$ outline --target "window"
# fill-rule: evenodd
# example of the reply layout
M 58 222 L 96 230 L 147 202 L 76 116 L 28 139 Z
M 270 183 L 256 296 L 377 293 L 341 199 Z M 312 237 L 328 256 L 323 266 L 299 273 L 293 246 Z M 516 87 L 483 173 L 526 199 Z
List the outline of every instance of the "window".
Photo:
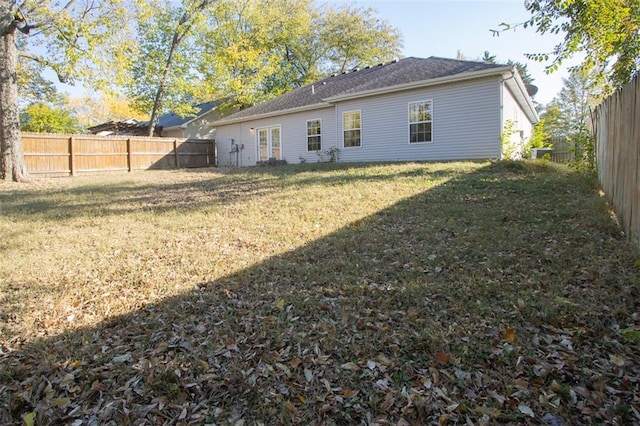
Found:
M 319 119 L 307 121 L 307 151 L 321 151 L 321 120 Z
M 413 102 L 409 104 L 409 143 L 419 143 L 432 142 L 432 101 Z
M 345 148 L 352 147 L 361 147 L 361 115 L 360 111 L 353 111 L 351 112 L 343 112 L 343 126 L 344 146 Z

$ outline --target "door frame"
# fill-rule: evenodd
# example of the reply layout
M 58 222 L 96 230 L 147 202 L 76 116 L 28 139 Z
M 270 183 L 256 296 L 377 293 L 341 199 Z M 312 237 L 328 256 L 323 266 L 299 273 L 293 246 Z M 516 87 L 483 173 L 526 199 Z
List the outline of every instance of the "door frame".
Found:
M 257 162 L 265 161 L 269 161 L 270 158 L 274 158 L 273 155 L 273 143 L 272 132 L 274 129 L 278 129 L 279 139 L 279 156 L 276 160 L 282 160 L 282 126 L 279 124 L 275 125 L 263 126 L 256 129 L 256 154 Z M 266 131 L 267 135 L 267 158 L 265 159 L 261 158 L 260 135 L 261 131 Z

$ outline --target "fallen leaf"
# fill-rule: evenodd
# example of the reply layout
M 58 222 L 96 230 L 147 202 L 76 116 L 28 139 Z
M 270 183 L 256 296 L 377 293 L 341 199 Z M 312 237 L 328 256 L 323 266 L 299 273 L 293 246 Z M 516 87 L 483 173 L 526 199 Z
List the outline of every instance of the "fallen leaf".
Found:
M 445 365 L 449 363 L 451 358 L 451 356 L 449 353 L 443 352 L 437 352 L 435 356 L 436 356 L 436 360 L 441 364 Z
M 534 418 L 535 416 L 531 408 L 528 406 L 524 404 L 520 404 L 518 407 L 518 409 L 521 413 L 531 417 Z
M 514 329 L 512 328 L 507 328 L 505 332 L 505 339 L 508 343 L 512 343 L 515 342 L 516 338 L 516 333 Z
M 611 362 L 617 366 L 620 367 L 624 366 L 625 362 L 623 358 L 619 356 L 612 354 L 610 354 L 609 357 Z
M 36 412 L 30 412 L 23 417 L 23 425 L 26 426 L 34 426 L 36 416 Z
M 70 401 L 70 399 L 68 398 L 56 398 L 52 400 L 52 405 L 59 408 L 64 408 L 69 405 Z
M 346 389 L 344 391 L 343 389 L 342 396 L 345 398 L 352 398 L 356 396 L 359 392 L 358 390 L 352 391 L 354 390 Z
M 313 372 L 309 369 L 305 369 L 304 372 L 305 378 L 308 383 L 312 382 L 314 377 Z
M 302 360 L 300 358 L 294 357 L 289 363 L 289 364 L 291 367 L 291 368 L 295 369 L 302 364 Z
M 276 302 L 274 306 L 278 309 L 281 310 L 284 308 L 286 302 L 285 299 L 280 299 L 280 300 Z
M 342 364 L 341 367 L 343 369 L 353 371 L 359 371 L 360 369 L 360 367 L 356 364 L 353 362 L 347 362 L 349 363 Z

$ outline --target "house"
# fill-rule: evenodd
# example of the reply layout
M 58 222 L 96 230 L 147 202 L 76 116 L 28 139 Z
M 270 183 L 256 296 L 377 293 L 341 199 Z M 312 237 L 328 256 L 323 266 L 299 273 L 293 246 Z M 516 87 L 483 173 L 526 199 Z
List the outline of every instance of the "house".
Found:
M 289 163 L 325 161 L 334 156 L 339 161 L 384 161 L 451 160 L 501 158 L 503 154 L 503 139 L 509 147 L 509 155 L 515 157 L 520 155 L 538 117 L 526 88 L 515 67 L 434 57 L 424 59 L 410 57 L 335 75 L 214 121 L 219 165 L 248 166 L 281 159 Z
M 221 114 L 218 107 L 222 105 L 222 101 L 212 101 L 193 106 L 196 110 L 192 116 L 184 117 L 178 114 L 171 112 L 161 115 L 158 119 L 158 123 L 157 127 L 162 137 L 172 137 L 196 139 L 214 139 L 215 133 L 215 128 L 211 125 L 215 120 L 220 118 Z
M 222 106 L 224 101 L 212 101 L 199 104 L 194 106 L 195 111 L 193 115 L 184 116 L 171 112 L 159 116 L 154 136 L 170 137 L 194 139 L 214 139 L 215 134 L 215 130 L 212 126 L 213 121 L 220 118 L 221 112 L 219 107 Z M 120 135 L 147 136 L 149 131 L 149 121 L 142 121 L 134 119 L 119 121 L 111 121 L 99 124 L 88 129 L 92 134 L 107 135 Z

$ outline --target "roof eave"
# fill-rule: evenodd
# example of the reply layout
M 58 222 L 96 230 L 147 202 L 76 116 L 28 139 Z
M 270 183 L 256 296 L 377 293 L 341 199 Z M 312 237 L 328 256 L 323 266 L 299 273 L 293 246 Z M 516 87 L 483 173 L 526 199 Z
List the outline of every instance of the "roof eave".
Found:
M 383 88 L 374 89 L 348 94 L 333 96 L 322 100 L 331 103 L 340 101 L 349 100 L 377 95 L 391 93 L 449 83 L 458 82 L 481 78 L 496 75 L 500 75 L 512 69 L 506 65 L 505 67 L 498 67 L 485 70 L 468 72 L 443 77 L 424 80 L 396 85 Z
M 272 117 L 287 114 L 301 112 L 318 109 L 329 107 L 332 105 L 326 102 L 317 103 L 300 107 L 285 109 L 261 114 L 257 114 L 239 118 L 226 120 L 225 119 L 211 123 L 215 126 L 233 124 Z
M 511 76 L 504 77 L 504 81 L 511 90 L 515 93 L 517 97 L 520 97 L 519 102 L 524 102 L 527 108 L 523 108 L 524 112 L 533 124 L 537 124 L 540 120 L 532 100 L 527 90 L 524 82 L 517 71 L 517 67 L 513 66 L 509 71 Z

